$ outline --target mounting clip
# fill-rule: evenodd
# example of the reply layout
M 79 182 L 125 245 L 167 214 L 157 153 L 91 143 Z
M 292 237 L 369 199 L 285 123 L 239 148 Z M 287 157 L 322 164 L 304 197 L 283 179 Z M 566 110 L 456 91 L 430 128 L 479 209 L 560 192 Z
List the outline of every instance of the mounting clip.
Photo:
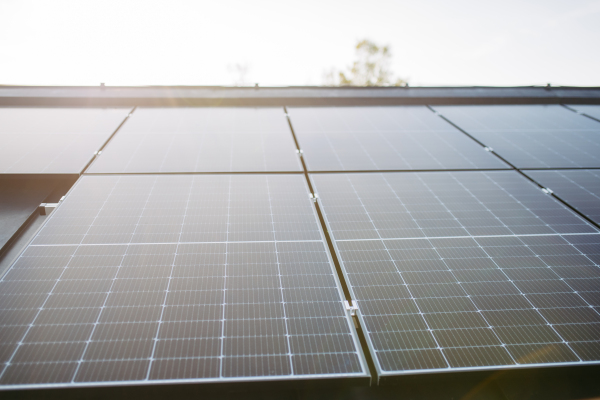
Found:
M 353 305 L 353 301 L 352 300 L 348 301 L 347 299 L 344 303 L 346 311 L 348 311 L 351 317 L 356 317 L 358 308 L 357 306 Z
M 547 188 L 543 188 L 541 189 L 544 193 L 549 194 L 553 194 L 553 191 L 551 189 Z
M 40 216 L 41 215 L 49 215 L 59 204 L 61 202 L 64 200 L 65 196 L 62 196 L 59 201 L 58 203 L 41 203 L 39 207 Z
M 312 194 L 312 193 L 308 196 L 311 198 L 313 202 L 317 202 L 318 198 L 318 194 L 314 193 L 316 194 Z
M 484 150 L 490 152 L 494 151 L 493 150 L 493 148 L 489 147 L 485 146 L 487 147 L 484 147 Z
M 39 207 L 40 216 L 41 215 L 49 215 L 58 205 L 58 203 L 41 203 Z
M 103 152 L 101 151 L 96 151 L 95 150 L 94 155 L 99 155 Z
M 301 158 L 303 154 L 303 150 L 296 150 L 296 153 L 299 154 L 299 155 Z

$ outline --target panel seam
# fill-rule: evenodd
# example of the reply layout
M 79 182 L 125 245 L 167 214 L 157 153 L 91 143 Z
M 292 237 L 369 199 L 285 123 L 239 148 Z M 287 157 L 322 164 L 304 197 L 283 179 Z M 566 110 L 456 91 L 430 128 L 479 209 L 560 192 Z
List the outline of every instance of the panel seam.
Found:
M 290 115 L 288 113 L 286 106 L 283 107 L 288 125 L 299 155 L 305 179 L 314 202 L 314 206 L 317 213 L 322 234 L 325 239 L 342 291 L 346 300 L 350 304 L 352 304 L 352 296 L 347 283 L 332 239 L 328 231 L 322 211 L 318 200 L 318 196 L 313 187 L 308 172 L 301 148 L 293 127 Z M 371 376 L 371 384 L 379 384 L 379 378 L 373 356 L 370 351 L 367 339 L 358 316 L 350 316 L 354 323 L 357 336 Z
M 137 108 L 137 106 L 134 106 L 125 117 L 118 126 L 113 132 L 100 147 L 89 162 L 88 162 L 79 175 L 83 175 L 92 164 L 117 133 L 120 129 L 134 112 Z

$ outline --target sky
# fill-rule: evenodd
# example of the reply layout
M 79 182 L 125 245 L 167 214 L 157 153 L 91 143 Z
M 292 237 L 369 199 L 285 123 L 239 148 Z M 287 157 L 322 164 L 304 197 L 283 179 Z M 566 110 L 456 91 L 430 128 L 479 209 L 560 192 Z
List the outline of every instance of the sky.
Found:
M 299 1 L 245 0 L 193 1 L 113 0 L 57 1 L 0 0 L 0 85 L 114 85 L 223 85 L 298 86 L 323 84 L 324 73 L 330 70 L 346 70 L 354 60 L 356 42 L 365 38 L 391 48 L 394 75 L 408 80 L 411 86 L 451 86 L 476 85 L 509 86 L 546 85 L 600 86 L 600 0 L 506 0 L 498 1 L 472 0 L 352 1 L 305 0 Z M 247 71 L 243 80 L 238 65 Z

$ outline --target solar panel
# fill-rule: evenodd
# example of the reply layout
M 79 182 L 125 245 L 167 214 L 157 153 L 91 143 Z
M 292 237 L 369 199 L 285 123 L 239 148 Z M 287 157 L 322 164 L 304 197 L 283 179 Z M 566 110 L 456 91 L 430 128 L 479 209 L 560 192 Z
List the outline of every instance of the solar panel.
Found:
M 540 365 L 600 363 L 600 232 L 515 172 L 441 172 L 362 174 L 319 174 L 311 176 L 348 283 L 380 377 L 423 372 L 501 368 Z
M 600 167 L 600 124 L 557 105 L 546 106 L 538 105 L 513 105 L 509 106 L 440 106 L 435 108 L 444 116 L 487 146 L 492 148 L 498 154 L 518 168 L 556 168 L 579 167 L 583 168 Z
M 598 105 L 569 105 L 569 108 L 571 108 L 587 115 L 597 119 L 600 119 L 600 106 Z
M 527 171 L 527 174 L 544 186 L 550 189 L 559 197 L 588 217 L 595 222 L 600 224 L 600 170 L 561 170 L 557 171 Z
M 484 169 L 509 168 L 506 164 L 487 152 L 478 144 L 437 116 L 424 106 L 413 107 L 335 107 L 313 108 L 293 108 L 289 110 L 293 126 L 309 170 L 322 171 L 397 170 L 452 169 Z
M 350 319 L 342 302 L 338 283 L 302 176 L 281 174 L 248 176 L 202 175 L 84 176 L 76 185 L 0 282 L 0 333 L 2 364 L 0 383 L 6 388 L 60 385 L 133 384 L 181 382 L 219 382 L 268 379 L 345 378 L 369 379 Z
M 129 109 L 53 108 L 0 108 L 0 173 L 47 173 L 80 173 L 92 158 L 128 114 Z
M 200 172 L 223 172 L 298 171 L 302 170 L 296 148 L 282 108 L 138 108 L 88 171 L 94 173 L 125 173 Z
M 596 229 L 514 171 L 485 172 L 444 172 L 365 174 L 313 174 L 312 178 L 322 199 L 329 222 L 329 229 L 338 240 L 348 239 L 355 240 L 386 238 L 443 237 L 575 233 L 595 233 Z

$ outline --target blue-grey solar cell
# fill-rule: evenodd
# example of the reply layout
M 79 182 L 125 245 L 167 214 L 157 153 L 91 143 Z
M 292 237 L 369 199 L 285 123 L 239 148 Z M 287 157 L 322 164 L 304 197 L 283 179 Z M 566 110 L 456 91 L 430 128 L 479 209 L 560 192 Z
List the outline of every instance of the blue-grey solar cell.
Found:
M 147 175 L 139 176 L 87 176 L 80 180 L 0 282 L 0 362 L 0 388 L 43 387 L 50 384 L 93 385 L 100 383 L 207 382 L 271 379 L 300 379 L 322 377 L 367 379 L 368 375 L 351 322 L 343 304 L 338 282 L 302 175 L 211 176 L 205 175 Z
M 311 178 L 317 189 L 321 206 L 364 330 L 380 376 L 406 374 L 427 370 L 498 368 L 550 364 L 600 363 L 600 232 L 516 172 L 427 172 L 419 173 L 346 174 L 314 174 Z
M 579 112 L 600 120 L 600 105 L 569 105 L 569 108 L 571 108 Z
M 595 222 L 600 224 L 600 170 L 558 170 L 556 171 L 527 171 L 527 174 L 545 187 L 550 189 L 559 197 Z
M 282 108 L 138 108 L 87 172 L 96 173 L 111 173 L 214 172 L 302 171 L 293 138 Z
M 406 107 L 346 107 L 290 108 L 289 114 L 308 169 L 314 171 L 401 170 L 442 169 L 496 169 L 509 168 L 506 164 L 487 152 L 478 144 L 423 106 L 410 106 Z
M 596 229 L 550 196 L 546 195 L 535 185 L 514 171 L 492 172 L 445 172 L 362 174 L 313 174 L 312 178 L 327 213 L 330 230 L 337 239 L 364 239 L 465 236 L 575 233 L 595 233 Z
M 437 111 L 508 161 L 519 168 L 558 168 L 575 167 L 586 168 L 600 167 L 600 123 L 575 113 L 561 106 L 555 105 L 546 106 L 538 105 L 511 105 L 509 106 L 435 106 Z
M 20 174 L 24 173 L 47 174 L 56 174 L 65 173 L 76 174 L 80 173 L 128 114 L 130 109 L 55 108 L 0 108 L 0 173 Z

